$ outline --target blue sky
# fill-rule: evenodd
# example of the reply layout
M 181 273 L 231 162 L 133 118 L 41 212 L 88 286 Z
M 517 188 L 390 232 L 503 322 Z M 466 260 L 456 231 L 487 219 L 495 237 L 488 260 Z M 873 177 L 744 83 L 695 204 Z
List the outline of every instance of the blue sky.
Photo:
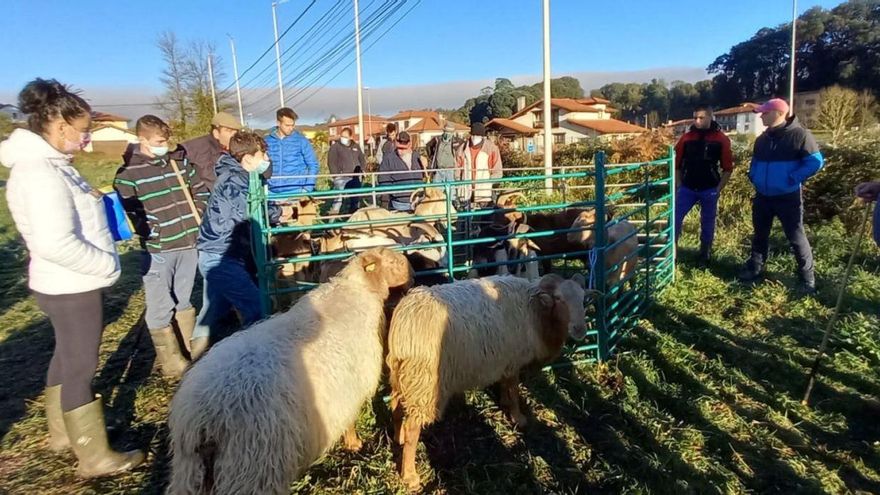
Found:
M 8 99 L 28 80 L 36 76 L 51 77 L 87 90 L 101 89 L 98 96 L 89 95 L 94 102 L 128 90 L 130 97 L 159 93 L 162 62 L 154 41 L 162 30 L 173 30 L 182 40 L 201 39 L 215 43 L 230 75 L 232 71 L 227 32 L 235 37 L 240 70 L 251 64 L 272 42 L 271 4 L 269 0 L 228 1 L 178 0 L 122 1 L 2 0 L 4 47 L 4 71 L 0 72 L 0 98 Z M 553 75 L 590 72 L 618 72 L 675 68 L 703 69 L 719 55 L 760 28 L 789 21 L 791 2 L 787 0 L 740 0 L 736 2 L 630 0 L 622 1 L 551 0 L 552 59 Z M 541 70 L 541 0 L 422 0 L 403 21 L 363 56 L 364 84 L 371 86 L 381 102 L 381 89 L 462 81 L 487 81 L 499 76 L 539 77 Z M 336 0 L 319 0 L 282 41 L 282 49 L 327 11 Z M 280 30 L 289 25 L 311 0 L 290 0 L 278 7 Z M 329 84 L 329 88 L 350 88 L 356 83 L 353 66 Z M 816 4 L 829 9 L 840 2 L 836 0 L 800 0 L 800 13 Z M 379 0 L 369 9 L 370 0 L 361 0 L 361 10 L 370 10 L 386 0 Z M 257 71 L 273 61 L 272 53 L 257 66 Z M 298 66 L 295 58 L 288 71 L 292 74 Z M 351 19 L 351 6 L 344 15 Z M 408 0 L 405 10 L 417 0 Z

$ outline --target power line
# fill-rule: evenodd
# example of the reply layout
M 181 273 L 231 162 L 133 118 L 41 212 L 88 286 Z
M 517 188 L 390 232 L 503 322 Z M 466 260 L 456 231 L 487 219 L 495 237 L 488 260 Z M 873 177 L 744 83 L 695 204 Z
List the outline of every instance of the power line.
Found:
M 321 70 L 322 66 L 329 64 L 331 68 L 340 62 L 347 55 L 353 52 L 354 28 L 350 30 L 347 35 L 337 40 L 338 36 L 343 33 L 345 28 L 343 27 L 326 40 L 318 50 L 313 51 L 311 56 L 306 61 L 312 60 L 311 64 L 307 65 L 285 82 L 285 86 L 293 86 L 298 82 L 311 78 L 314 74 Z M 365 26 L 371 26 L 377 22 L 382 23 L 387 19 L 389 10 L 402 0 L 388 0 L 377 8 L 369 15 Z M 269 99 L 275 91 L 270 89 L 260 97 L 253 100 L 248 104 L 252 108 Z M 330 44 L 336 40 L 336 45 L 323 53 L 319 51 Z M 317 77 L 310 80 L 308 84 L 315 82 L 322 75 L 329 71 L 329 68 Z M 350 48 L 346 54 L 346 47 Z M 370 5 L 376 2 L 373 0 Z
M 324 23 L 331 14 L 335 10 L 341 10 L 340 8 L 345 0 L 337 0 L 336 4 L 332 6 L 304 33 L 281 53 L 281 57 L 284 57 L 290 51 L 311 32 L 318 28 L 318 25 Z M 274 67 L 274 62 L 270 60 L 270 63 L 266 65 L 262 71 L 254 76 L 245 83 L 242 84 L 242 87 L 246 87 L 250 85 L 258 78 Z M 268 81 L 274 74 L 271 73 L 255 86 L 259 87 L 264 81 Z M 286 63 L 289 58 L 285 58 L 282 62 L 282 66 L 285 67 Z
M 324 56 L 330 52 L 323 53 L 320 51 L 335 41 L 335 39 L 338 35 L 345 27 L 344 23 L 341 29 L 336 29 L 340 22 L 344 20 L 344 4 L 340 3 L 325 26 L 328 30 L 335 29 L 335 32 L 330 32 L 329 37 L 320 36 L 316 36 L 309 38 L 305 36 L 301 37 L 304 41 L 297 52 L 289 54 L 283 61 L 283 66 L 290 73 L 294 57 L 297 53 L 306 55 L 296 61 L 300 64 L 300 70 L 288 78 L 284 83 L 285 87 L 291 85 L 302 73 L 302 68 L 317 56 Z M 274 91 L 270 89 L 262 91 L 262 96 L 256 97 L 251 100 L 251 105 L 260 104 L 272 95 Z
M 395 21 L 371 43 L 362 51 L 365 53 L 377 43 L 413 10 L 421 3 L 421 0 L 416 0 L 416 2 L 401 16 Z M 298 102 L 297 105 L 301 105 L 310 99 L 316 94 L 325 88 L 328 84 L 334 80 L 352 65 L 353 61 L 350 61 L 322 85 L 306 97 Z M 295 95 L 290 98 L 294 98 L 296 94 Z
M 273 42 L 253 63 L 238 76 L 237 81 L 240 81 L 242 76 L 243 76 L 247 73 L 263 59 L 267 54 L 273 50 L 275 46 L 305 15 L 312 7 L 316 4 L 317 0 L 312 0 L 311 2 L 289 26 L 282 32 L 277 41 Z M 226 87 L 222 92 L 229 90 L 234 85 L 236 81 L 233 81 L 233 83 Z

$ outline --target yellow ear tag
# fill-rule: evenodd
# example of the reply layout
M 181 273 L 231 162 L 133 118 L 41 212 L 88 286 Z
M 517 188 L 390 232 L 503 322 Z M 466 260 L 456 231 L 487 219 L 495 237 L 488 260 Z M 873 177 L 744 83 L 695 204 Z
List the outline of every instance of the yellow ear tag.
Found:
M 367 272 L 371 272 L 375 271 L 376 265 L 376 263 L 371 263 L 365 266 L 365 271 Z

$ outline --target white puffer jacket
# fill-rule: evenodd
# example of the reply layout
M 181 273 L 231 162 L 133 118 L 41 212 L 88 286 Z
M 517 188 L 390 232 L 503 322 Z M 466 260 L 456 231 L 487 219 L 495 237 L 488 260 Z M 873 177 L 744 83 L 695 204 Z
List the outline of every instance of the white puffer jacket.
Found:
M 14 221 L 30 252 L 29 287 L 35 291 L 51 295 L 80 293 L 111 286 L 120 276 L 120 263 L 108 225 L 100 193 L 89 185 L 70 164 L 70 157 L 56 150 L 40 136 L 28 130 L 18 128 L 0 146 L 0 163 L 12 170 L 7 185 L 7 199 Z

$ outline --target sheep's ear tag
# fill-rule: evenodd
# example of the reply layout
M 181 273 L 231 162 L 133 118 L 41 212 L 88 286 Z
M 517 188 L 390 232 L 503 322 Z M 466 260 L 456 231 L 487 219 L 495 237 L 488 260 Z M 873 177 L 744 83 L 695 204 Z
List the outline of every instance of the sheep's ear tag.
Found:
M 374 262 L 367 264 L 364 268 L 365 271 L 367 272 L 371 272 L 375 271 L 376 267 L 376 263 Z

